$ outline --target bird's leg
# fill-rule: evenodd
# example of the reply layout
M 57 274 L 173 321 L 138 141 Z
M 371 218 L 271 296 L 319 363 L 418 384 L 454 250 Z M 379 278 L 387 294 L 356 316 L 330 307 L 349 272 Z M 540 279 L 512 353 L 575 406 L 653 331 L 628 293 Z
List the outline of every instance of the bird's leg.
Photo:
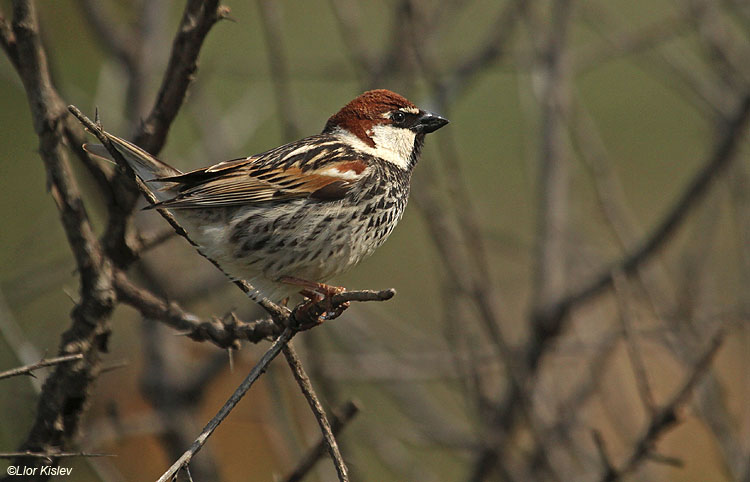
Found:
M 310 281 L 294 277 L 284 276 L 278 279 L 280 282 L 297 286 L 303 288 L 303 295 L 308 296 L 304 293 L 314 292 L 328 298 L 346 291 L 345 287 L 333 286 L 322 283 Z
M 334 319 L 341 315 L 351 304 L 346 302 L 335 305 L 331 301 L 333 296 L 346 291 L 343 287 L 334 286 L 293 277 L 285 276 L 279 279 L 280 282 L 302 287 L 301 294 L 310 300 L 298 309 L 304 316 L 316 319 L 318 324 L 326 320 Z M 313 306 L 325 300 L 325 312 L 317 315 L 311 313 Z

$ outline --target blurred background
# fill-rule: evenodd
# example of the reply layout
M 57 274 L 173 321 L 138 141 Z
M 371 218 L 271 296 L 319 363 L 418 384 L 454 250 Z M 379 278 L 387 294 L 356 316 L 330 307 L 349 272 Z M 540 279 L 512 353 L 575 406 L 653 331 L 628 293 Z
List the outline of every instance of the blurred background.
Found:
M 750 85 L 750 5 L 743 0 L 447 1 L 226 1 L 231 19 L 214 25 L 201 52 L 196 77 L 160 156 L 183 171 L 262 151 L 321 130 L 329 116 L 364 89 L 389 88 L 450 119 L 452 124 L 429 137 L 413 178 L 411 201 L 403 220 L 383 248 L 335 283 L 351 288 L 396 289 L 399 295 L 389 302 L 356 304 L 341 317 L 294 339 L 326 408 L 335 412 L 354 399 L 360 410 L 338 437 L 355 481 L 562 480 L 750 481 L 750 157 L 746 123 Z M 269 346 L 244 343 L 231 368 L 226 350 L 191 340 L 121 304 L 113 314 L 110 347 L 80 431 L 79 449 L 117 457 L 64 460 L 76 481 L 154 480 L 177 458 Z M 46 182 L 23 85 L 6 55 L 0 58 L 0 371 L 55 355 L 79 291 L 75 265 Z M 54 80 L 64 100 L 92 116 L 97 107 L 105 129 L 127 138 L 152 107 L 185 4 L 163 0 L 59 0 L 36 5 Z M 195 480 L 283 481 L 321 434 L 284 361 L 276 360 L 190 465 Z M 135 215 L 139 232 L 158 241 L 131 270 L 132 278 L 205 319 L 233 312 L 246 321 L 263 313 L 153 213 Z M 0 380 L 0 453 L 15 450 L 31 428 L 43 370 L 37 376 Z M 107 209 L 88 171 L 72 160 L 96 229 L 104 229 Z M 331 461 L 324 457 L 305 480 L 336 480 Z M 118 40 L 136 53 L 130 58 L 117 53 Z M 9 19 L 12 5 L 3 0 L 0 7 Z

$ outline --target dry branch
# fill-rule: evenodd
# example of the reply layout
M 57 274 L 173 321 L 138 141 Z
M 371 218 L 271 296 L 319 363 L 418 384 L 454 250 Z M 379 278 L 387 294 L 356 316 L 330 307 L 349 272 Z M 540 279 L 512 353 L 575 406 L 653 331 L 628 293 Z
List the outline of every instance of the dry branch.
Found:
M 740 99 L 734 115 L 730 118 L 720 121 L 717 131 L 717 140 L 705 164 L 688 184 L 671 209 L 648 235 L 632 250 L 611 266 L 603 269 L 580 287 L 550 305 L 543 307 L 533 316 L 537 319 L 534 336 L 527 352 L 527 364 L 534 368 L 538 363 L 545 345 L 558 335 L 571 309 L 584 303 L 612 286 L 614 273 L 632 274 L 655 254 L 670 240 L 687 216 L 703 197 L 714 181 L 732 159 L 745 134 L 746 127 L 750 113 L 750 92 L 745 92 Z
M 633 446 L 633 450 L 620 467 L 615 469 L 612 465 L 606 466 L 604 474 L 601 478 L 601 482 L 611 482 L 620 479 L 634 470 L 647 458 L 654 456 L 654 445 L 662 435 L 679 421 L 678 412 L 687 402 L 691 394 L 710 366 L 723 341 L 724 332 L 721 331 L 713 337 L 708 347 L 691 369 L 687 378 L 675 395 L 662 407 L 653 414 L 645 431 Z M 660 460 L 665 459 L 657 455 L 656 458 Z M 665 460 L 673 460 L 669 458 Z
M 289 343 L 282 349 L 294 377 L 314 414 L 323 434 L 323 439 L 326 447 L 333 461 L 340 482 L 349 482 L 348 470 L 344 462 L 340 452 L 333 432 L 324 410 L 318 398 L 293 346 Z
M 325 438 L 322 438 L 303 458 L 292 472 L 286 477 L 285 482 L 301 482 L 324 454 L 328 446 Z M 356 416 L 360 409 L 356 402 L 349 399 L 342 408 L 334 412 L 331 421 L 331 429 L 334 436 L 338 435 L 341 430 Z
M 157 482 L 166 482 L 173 479 L 180 470 L 187 467 L 194 455 L 198 453 L 213 432 L 229 414 L 254 383 L 265 371 L 270 363 L 279 353 L 286 344 L 294 335 L 294 331 L 287 327 L 265 353 L 217 414 L 207 424 L 193 443 L 175 463 L 159 478 Z
M 37 16 L 32 2 L 18 0 L 13 4 L 12 38 L 5 27 L 1 31 L 8 55 L 13 59 L 26 92 L 36 133 L 39 138 L 39 151 L 46 168 L 48 186 L 59 211 L 68 242 L 73 252 L 80 277 L 80 300 L 73 310 L 71 327 L 61 336 L 59 354 L 81 353 L 84 358 L 75 362 L 57 365 L 54 374 L 47 378 L 40 396 L 34 423 L 19 451 L 54 453 L 68 444 L 75 433 L 87 402 L 90 383 L 96 378 L 100 365 L 100 353 L 106 349 L 109 332 L 108 319 L 115 304 L 115 295 L 111 285 L 111 266 L 102 253 L 91 226 L 76 182 L 71 172 L 63 144 L 63 120 L 66 114 L 64 104 L 55 90 L 50 77 L 47 57 L 40 38 Z M 23 463 L 21 459 L 15 459 L 12 464 Z
M 40 368 L 56 365 L 70 361 L 76 360 L 80 360 L 83 358 L 83 354 L 75 354 L 52 358 L 47 359 L 43 359 L 36 363 L 16 368 L 2 372 L 0 372 L 0 379 L 8 378 L 21 375 L 27 374 L 34 376 L 32 372 Z
M 151 292 L 132 283 L 124 273 L 118 272 L 115 276 L 115 286 L 119 300 L 136 308 L 143 316 L 160 321 L 177 330 L 194 340 L 199 341 L 207 340 L 222 348 L 239 348 L 239 341 L 246 340 L 255 343 L 278 336 L 280 332 L 278 325 L 271 320 L 262 320 L 251 323 L 241 321 L 232 315 L 221 319 L 203 320 L 196 316 L 183 310 L 181 306 L 175 302 L 167 302 Z

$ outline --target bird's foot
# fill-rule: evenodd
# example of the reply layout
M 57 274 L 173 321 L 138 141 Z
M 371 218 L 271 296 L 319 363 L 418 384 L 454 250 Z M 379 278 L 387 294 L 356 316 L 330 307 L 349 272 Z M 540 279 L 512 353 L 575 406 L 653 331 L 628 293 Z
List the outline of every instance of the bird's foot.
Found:
M 322 323 L 325 321 L 334 319 L 338 317 L 350 306 L 350 302 L 334 303 L 332 297 L 346 291 L 345 288 L 301 279 L 292 277 L 282 277 L 279 281 L 289 284 L 299 286 L 303 288 L 299 293 L 308 299 L 294 310 L 294 317 L 299 323 L 299 329 L 304 330 L 309 329 Z

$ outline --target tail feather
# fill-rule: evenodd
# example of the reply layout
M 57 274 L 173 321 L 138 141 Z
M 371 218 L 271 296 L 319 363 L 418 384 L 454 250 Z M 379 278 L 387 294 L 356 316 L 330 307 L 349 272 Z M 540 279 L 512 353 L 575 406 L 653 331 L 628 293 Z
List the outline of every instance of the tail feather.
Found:
M 150 181 L 157 178 L 180 176 L 182 172 L 166 164 L 139 147 L 125 140 L 111 134 L 105 132 L 106 136 L 128 164 L 143 181 Z M 103 145 L 99 144 L 84 144 L 84 149 L 91 154 L 108 160 L 113 161 L 112 157 Z

